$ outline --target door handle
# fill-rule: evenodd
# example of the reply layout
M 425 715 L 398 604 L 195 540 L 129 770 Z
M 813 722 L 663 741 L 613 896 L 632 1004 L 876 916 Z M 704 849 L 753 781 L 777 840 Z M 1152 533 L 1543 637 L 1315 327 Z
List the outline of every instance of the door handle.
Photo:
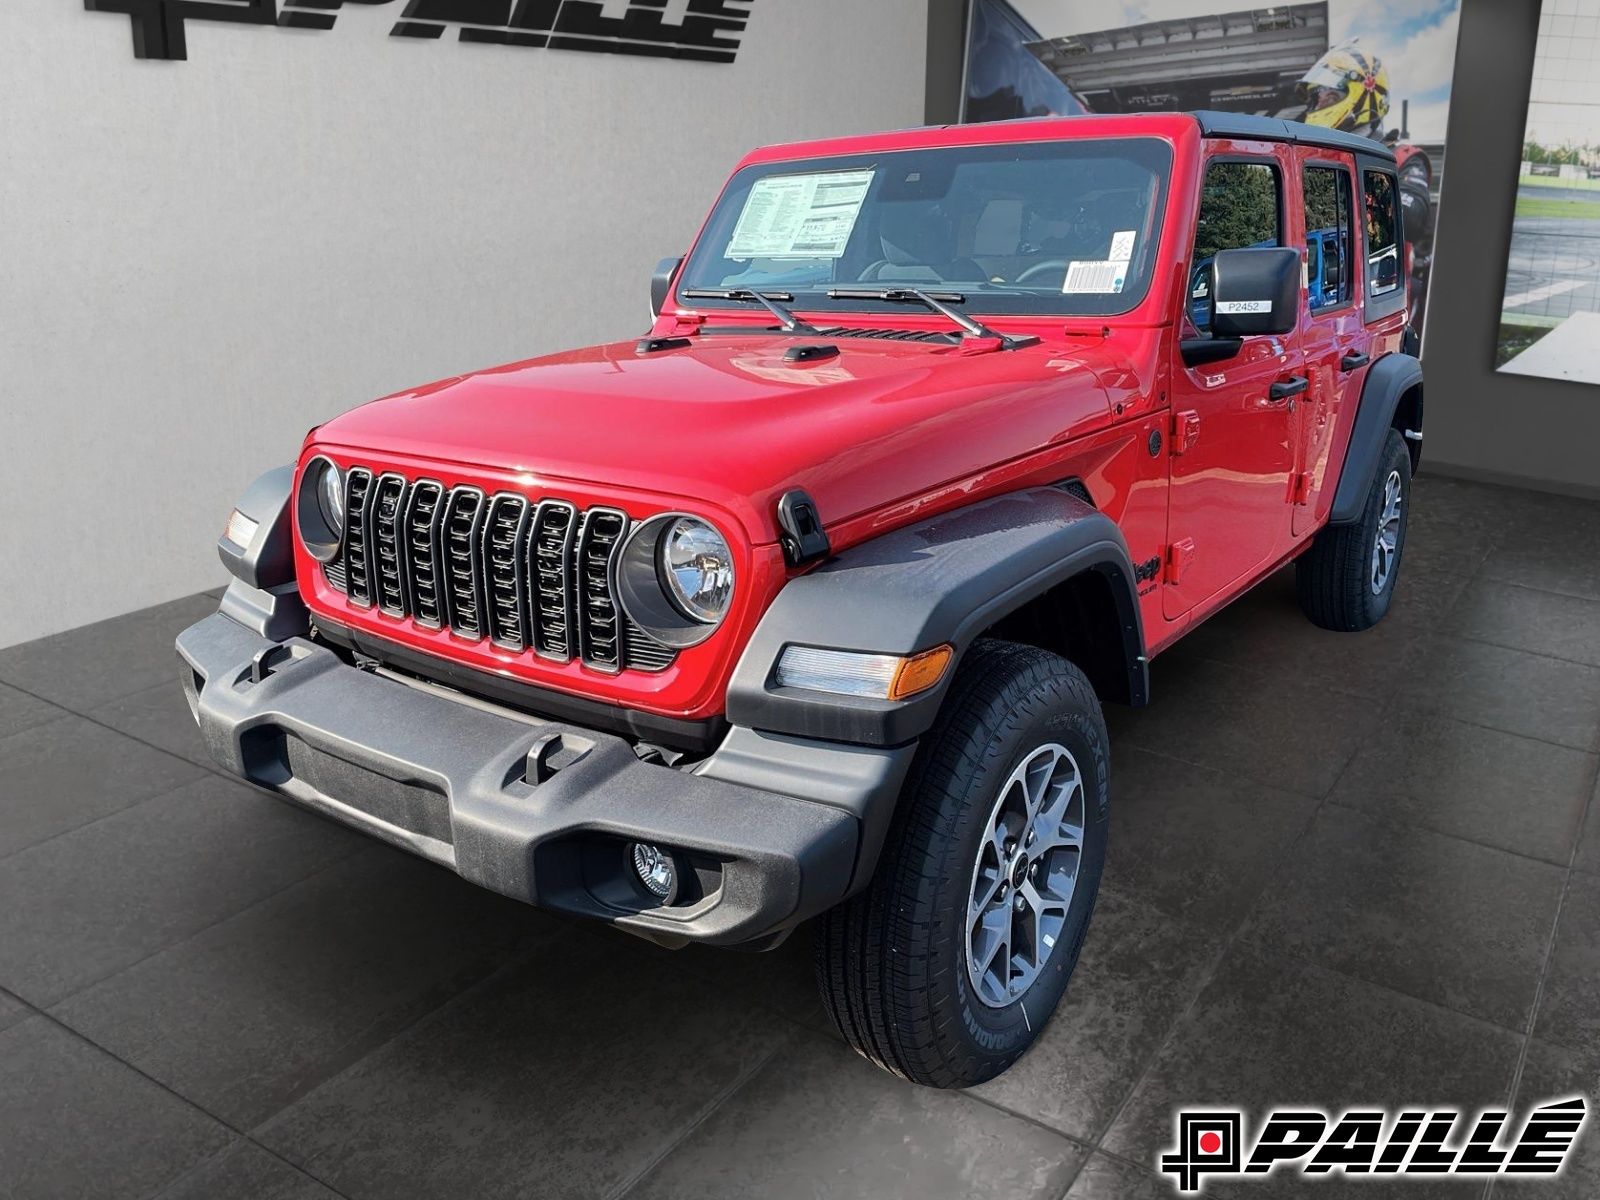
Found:
M 1302 376 L 1294 376 L 1285 380 L 1281 380 L 1272 384 L 1269 390 L 1270 402 L 1277 403 L 1309 390 L 1309 378 Z
M 1355 350 L 1349 350 L 1340 360 L 1340 372 L 1351 372 L 1367 365 L 1371 361 L 1369 355 Z

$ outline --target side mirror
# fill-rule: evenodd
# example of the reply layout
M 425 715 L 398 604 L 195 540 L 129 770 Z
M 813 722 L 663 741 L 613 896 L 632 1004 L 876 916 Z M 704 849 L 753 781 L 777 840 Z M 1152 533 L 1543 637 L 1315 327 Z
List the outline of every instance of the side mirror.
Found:
M 1219 340 L 1255 336 L 1291 333 L 1297 326 L 1302 275 L 1301 251 L 1284 247 L 1254 247 L 1218 251 L 1211 264 L 1211 336 Z
M 651 279 L 650 308 L 652 321 L 659 316 L 670 295 L 674 277 L 685 259 L 681 256 L 662 259 L 656 266 Z

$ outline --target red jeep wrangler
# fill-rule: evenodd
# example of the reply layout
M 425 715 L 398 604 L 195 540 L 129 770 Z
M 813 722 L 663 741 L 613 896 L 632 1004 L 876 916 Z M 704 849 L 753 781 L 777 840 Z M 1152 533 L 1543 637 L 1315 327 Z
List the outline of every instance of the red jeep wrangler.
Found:
M 842 1034 L 866 1056 L 915 1082 L 952 1087 L 992 1078 L 1023 1053 L 1062 995 L 1086 933 L 1106 853 L 1109 757 L 1101 703 L 1145 704 L 1150 656 L 1291 559 L 1306 614 L 1324 628 L 1360 631 L 1383 617 L 1395 590 L 1422 421 L 1422 371 L 1401 349 L 1406 319 L 1393 154 L 1375 141 L 1277 120 L 1203 113 L 1049 119 L 912 131 L 763 149 L 738 166 L 688 255 L 657 270 L 649 335 L 448 379 L 354 409 L 310 432 L 295 464 L 267 473 L 243 495 L 218 547 L 233 579 L 218 612 L 178 638 L 191 704 L 211 751 L 241 777 L 523 901 L 608 922 L 660 942 L 769 947 L 815 916 L 819 983 Z

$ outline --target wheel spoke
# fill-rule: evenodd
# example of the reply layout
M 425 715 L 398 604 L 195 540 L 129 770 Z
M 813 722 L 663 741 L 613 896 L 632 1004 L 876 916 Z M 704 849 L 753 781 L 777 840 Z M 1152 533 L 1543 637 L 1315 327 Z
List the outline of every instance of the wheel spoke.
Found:
M 1004 876 L 996 872 L 986 883 L 980 885 L 981 897 L 975 890 L 971 910 L 975 917 L 980 915 L 992 906 L 1000 889 L 1004 883 Z

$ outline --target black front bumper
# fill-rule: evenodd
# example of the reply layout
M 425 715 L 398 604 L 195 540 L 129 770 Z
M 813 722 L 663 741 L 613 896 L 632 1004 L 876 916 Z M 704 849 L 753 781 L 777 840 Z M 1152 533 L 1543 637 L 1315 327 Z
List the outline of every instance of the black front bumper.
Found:
M 303 637 L 273 642 L 219 612 L 188 629 L 177 639 L 191 705 L 210 752 L 232 772 L 310 808 L 445 865 L 474 883 L 543 907 L 607 920 L 670 945 L 692 940 L 732 945 L 772 938 L 839 901 L 866 883 L 913 748 L 874 749 L 769 735 L 734 728 L 717 752 L 690 771 L 642 761 L 630 743 L 611 734 L 531 717 L 447 690 L 358 669 Z M 635 841 L 673 848 L 692 883 L 683 902 L 654 901 L 632 875 L 626 848 Z

